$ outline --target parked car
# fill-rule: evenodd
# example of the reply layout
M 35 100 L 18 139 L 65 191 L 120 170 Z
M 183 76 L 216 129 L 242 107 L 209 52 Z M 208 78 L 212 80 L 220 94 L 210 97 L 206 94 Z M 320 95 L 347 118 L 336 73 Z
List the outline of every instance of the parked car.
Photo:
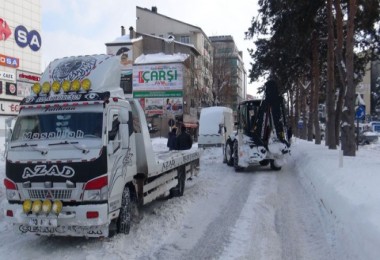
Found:
M 366 145 L 377 142 L 378 140 L 378 134 L 376 132 L 369 130 L 364 130 L 359 133 L 358 143 L 361 145 Z

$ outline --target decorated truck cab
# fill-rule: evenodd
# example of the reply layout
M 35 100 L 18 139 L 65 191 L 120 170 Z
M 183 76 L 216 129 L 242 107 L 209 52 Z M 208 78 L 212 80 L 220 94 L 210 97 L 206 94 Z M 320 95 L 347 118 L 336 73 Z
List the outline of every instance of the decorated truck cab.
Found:
M 6 152 L 6 176 L 4 180 L 7 202 L 5 206 L 5 216 L 18 232 L 44 235 L 100 237 L 111 235 L 115 233 L 129 233 L 131 220 L 138 215 L 138 207 L 159 197 L 168 195 L 177 196 L 183 195 L 186 179 L 197 170 L 199 163 L 199 151 L 195 147 L 186 151 L 157 152 L 153 150 L 144 113 L 138 101 L 124 97 L 120 84 L 120 61 L 117 56 L 99 55 L 91 56 L 68 57 L 53 61 L 46 70 L 39 83 L 32 86 L 33 94 L 22 101 L 20 105 L 20 111 L 12 131 L 8 138 Z

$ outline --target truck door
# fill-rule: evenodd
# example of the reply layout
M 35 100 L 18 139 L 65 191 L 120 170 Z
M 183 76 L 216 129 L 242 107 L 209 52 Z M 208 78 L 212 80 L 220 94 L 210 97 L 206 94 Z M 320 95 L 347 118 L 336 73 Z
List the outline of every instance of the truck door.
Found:
M 120 108 L 110 108 L 107 114 L 109 115 L 107 118 L 107 148 L 108 162 L 109 182 L 109 186 L 110 202 L 123 190 L 124 184 L 124 173 L 123 160 L 125 156 L 125 149 L 122 149 L 121 141 L 120 120 L 119 116 L 120 114 Z

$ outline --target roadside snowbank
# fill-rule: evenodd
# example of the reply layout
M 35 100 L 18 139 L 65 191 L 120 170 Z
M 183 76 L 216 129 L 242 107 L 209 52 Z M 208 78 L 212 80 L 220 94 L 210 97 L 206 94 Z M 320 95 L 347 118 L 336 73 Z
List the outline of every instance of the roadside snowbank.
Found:
M 323 205 L 335 220 L 337 225 L 341 230 L 342 237 L 339 237 L 340 243 L 345 245 L 346 248 L 356 254 L 357 259 L 378 259 L 380 251 L 379 247 L 380 239 L 380 194 L 379 190 L 380 180 L 380 145 L 376 144 L 364 146 L 360 146 L 355 157 L 341 157 L 341 150 L 329 150 L 325 145 L 319 145 L 298 139 L 293 146 L 294 155 L 299 159 L 296 163 L 297 171 L 304 184 L 312 188 L 316 197 Z

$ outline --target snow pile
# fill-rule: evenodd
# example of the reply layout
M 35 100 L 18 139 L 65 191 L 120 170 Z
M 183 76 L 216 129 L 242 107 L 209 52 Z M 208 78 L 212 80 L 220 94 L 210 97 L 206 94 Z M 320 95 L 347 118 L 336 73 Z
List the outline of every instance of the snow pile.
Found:
M 329 150 L 326 146 L 322 145 L 318 146 L 304 141 L 298 140 L 293 149 L 296 153 L 297 160 L 296 165 L 297 171 L 305 186 L 309 186 L 315 194 L 316 199 L 320 200 L 323 205 L 342 229 L 341 243 L 346 243 L 348 249 L 354 251 L 357 255 L 358 259 L 377 259 L 379 251 L 380 231 L 380 194 L 379 190 L 380 178 L 380 157 L 379 144 L 375 144 L 366 146 L 360 146 L 355 157 L 343 157 L 340 150 Z

